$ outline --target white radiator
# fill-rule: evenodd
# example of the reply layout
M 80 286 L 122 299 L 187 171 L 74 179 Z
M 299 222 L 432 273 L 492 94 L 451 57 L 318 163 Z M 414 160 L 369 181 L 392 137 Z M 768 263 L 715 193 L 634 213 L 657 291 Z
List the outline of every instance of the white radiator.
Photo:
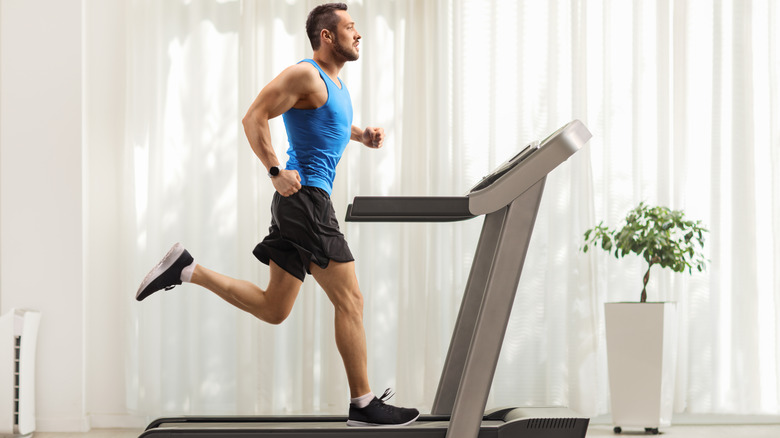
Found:
M 35 429 L 35 389 L 34 385 L 36 346 L 40 316 L 40 312 L 18 309 L 11 309 L 11 311 L 0 317 L 0 436 L 9 436 L 30 435 Z

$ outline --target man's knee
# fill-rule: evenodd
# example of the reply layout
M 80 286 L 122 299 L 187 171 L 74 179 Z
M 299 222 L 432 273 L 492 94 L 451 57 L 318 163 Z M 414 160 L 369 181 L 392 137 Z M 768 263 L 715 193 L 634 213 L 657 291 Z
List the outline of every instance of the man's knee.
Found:
M 258 318 L 272 325 L 279 325 L 287 319 L 291 312 L 301 286 L 297 284 L 289 285 L 277 285 L 269 284 L 268 290 L 264 291 L 265 298 L 262 308 L 258 308 L 255 314 Z
M 341 263 L 332 261 L 326 269 L 320 268 L 317 264 L 312 263 L 310 268 L 317 281 L 325 291 L 337 312 L 343 313 L 355 317 L 362 318 L 363 310 L 363 297 L 358 284 L 354 269 L 354 262 L 349 262 Z
M 271 325 L 279 325 L 286 320 L 292 310 L 276 309 L 270 310 L 272 311 L 265 312 L 261 315 L 255 315 L 260 319 Z
M 358 287 L 352 288 L 344 288 L 336 293 L 333 300 L 333 304 L 337 312 L 338 311 L 343 312 L 350 316 L 362 318 L 363 312 L 363 297 Z

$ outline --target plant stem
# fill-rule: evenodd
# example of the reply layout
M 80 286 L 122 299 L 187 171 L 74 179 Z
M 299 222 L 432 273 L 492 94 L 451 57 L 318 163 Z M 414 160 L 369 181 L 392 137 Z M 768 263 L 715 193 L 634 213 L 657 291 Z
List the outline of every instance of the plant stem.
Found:
M 650 270 L 653 264 L 652 261 L 649 264 L 648 269 L 645 274 L 643 278 L 643 288 L 640 301 L 641 303 L 645 303 L 647 299 L 647 296 L 646 287 L 649 280 L 650 272 Z

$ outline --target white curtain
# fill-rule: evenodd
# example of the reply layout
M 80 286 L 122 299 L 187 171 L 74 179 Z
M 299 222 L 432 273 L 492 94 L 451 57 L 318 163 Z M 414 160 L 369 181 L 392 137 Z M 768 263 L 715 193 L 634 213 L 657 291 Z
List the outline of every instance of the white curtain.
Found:
M 356 126 L 384 126 L 389 138 L 378 152 L 351 143 L 339 167 L 332 200 L 340 218 L 355 195 L 459 195 L 528 141 L 542 138 L 574 117 L 583 120 L 594 134 L 590 144 L 549 176 L 488 405 L 563 404 L 590 416 L 609 412 L 602 310 L 606 301 L 638 299 L 642 270 L 640 261 L 579 252 L 582 232 L 601 220 L 616 226 L 626 211 L 642 200 L 681 209 L 709 226 L 709 271 L 691 276 L 653 272 L 649 299 L 679 301 L 680 325 L 677 412 L 777 413 L 780 399 L 780 329 L 780 269 L 780 181 L 780 84 L 778 36 L 780 5 L 773 1 L 595 1 L 365 0 L 348 3 L 362 37 L 361 59 L 347 65 L 341 75 L 353 98 Z M 261 88 L 284 68 L 311 55 L 303 24 L 317 1 L 133 1 L 128 8 L 128 84 L 122 229 L 127 248 L 126 276 L 139 281 L 174 242 L 181 241 L 202 265 L 265 286 L 269 271 L 250 252 L 267 230 L 272 187 L 243 135 L 240 119 Z M 196 286 L 184 285 L 139 304 L 128 302 L 128 409 L 143 415 L 345 413 L 349 397 L 343 366 L 334 344 L 332 305 L 309 277 L 288 320 L 278 328 L 265 325 Z M 375 393 L 394 386 L 397 404 L 430 409 L 481 225 L 480 219 L 454 224 L 341 224 L 355 255 L 365 308 L 370 380 Z M 282 159 L 287 148 L 284 126 L 279 118 L 271 123 L 274 146 Z

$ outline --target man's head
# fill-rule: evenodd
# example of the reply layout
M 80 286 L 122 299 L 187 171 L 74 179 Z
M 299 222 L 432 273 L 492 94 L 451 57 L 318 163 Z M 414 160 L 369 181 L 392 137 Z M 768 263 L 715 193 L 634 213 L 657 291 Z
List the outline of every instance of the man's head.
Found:
M 345 58 L 346 61 L 358 60 L 359 52 L 357 47 L 360 36 L 354 27 L 354 23 L 347 12 L 347 5 L 343 3 L 330 3 L 317 6 L 310 13 L 306 22 L 306 31 L 314 51 L 320 50 L 324 44 L 332 48 L 335 53 Z

